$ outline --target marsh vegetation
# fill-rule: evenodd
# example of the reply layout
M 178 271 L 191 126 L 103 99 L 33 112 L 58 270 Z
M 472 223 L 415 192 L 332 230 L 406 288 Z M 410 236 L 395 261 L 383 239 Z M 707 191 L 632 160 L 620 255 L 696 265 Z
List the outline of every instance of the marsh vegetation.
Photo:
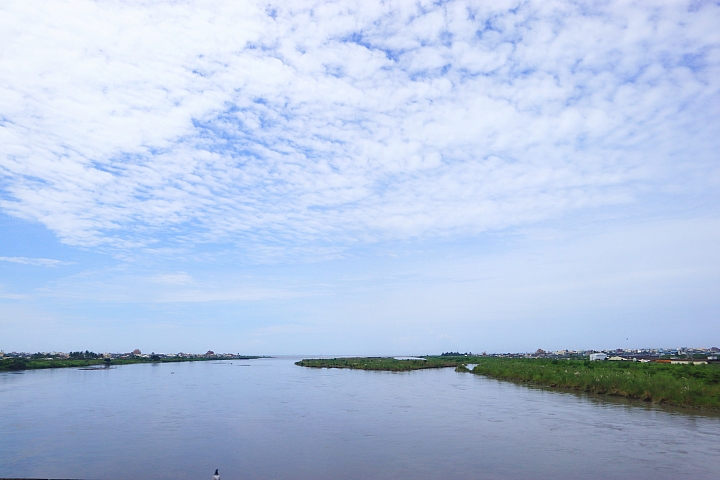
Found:
M 295 363 L 301 366 L 319 368 L 343 368 L 369 370 L 398 371 L 453 367 L 457 370 L 504 380 L 509 380 L 543 386 L 638 399 L 653 403 L 700 408 L 720 411 L 720 364 L 696 365 L 682 365 L 651 362 L 647 363 L 624 361 L 600 361 L 526 358 L 510 358 L 479 356 L 425 356 L 425 360 L 400 360 L 389 357 L 367 357 L 320 359 L 306 359 Z M 475 364 L 471 371 L 466 366 L 470 364 Z
M 646 363 L 623 361 L 596 361 L 494 358 L 482 359 L 471 372 L 499 379 L 512 380 L 552 387 L 577 390 L 591 393 L 612 395 L 644 400 L 648 402 L 720 410 L 720 364 L 698 365 L 682 365 L 650 362 Z
M 457 367 L 461 363 L 453 358 L 427 357 L 423 360 L 415 359 L 398 359 L 391 357 L 350 357 L 348 358 L 316 359 L 304 359 L 295 363 L 296 365 L 314 368 L 338 368 L 368 370 L 389 371 L 406 371 L 422 369 L 434 368 Z

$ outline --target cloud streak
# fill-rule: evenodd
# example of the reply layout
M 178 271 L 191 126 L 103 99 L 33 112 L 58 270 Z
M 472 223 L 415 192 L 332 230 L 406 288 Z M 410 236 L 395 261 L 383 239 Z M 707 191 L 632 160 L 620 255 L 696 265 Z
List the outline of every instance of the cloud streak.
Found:
M 229 243 L 244 247 L 281 248 L 310 244 L 336 250 L 377 240 L 466 235 L 532 223 L 592 209 L 631 204 L 669 189 L 684 194 L 717 184 L 717 130 L 720 94 L 720 8 L 714 4 L 685 2 L 607 3 L 590 7 L 568 2 L 497 2 L 482 7 L 466 2 L 366 2 L 360 7 L 351 2 L 205 3 L 77 2 L 72 7 L 32 8 L 32 1 L 5 5 L 0 40 L 4 44 L 0 120 L 0 171 L 3 181 L 0 208 L 15 216 L 42 222 L 66 243 L 121 252 L 170 244 Z
M 0 257 L 0 262 L 6 262 L 19 264 L 36 266 L 53 267 L 72 264 L 72 262 L 67 262 L 53 259 L 41 258 L 13 257 Z

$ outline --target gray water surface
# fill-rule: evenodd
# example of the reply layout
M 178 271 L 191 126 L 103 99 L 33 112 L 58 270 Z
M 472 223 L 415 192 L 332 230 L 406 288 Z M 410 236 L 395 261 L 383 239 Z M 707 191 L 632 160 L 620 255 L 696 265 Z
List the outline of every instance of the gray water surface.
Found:
M 224 479 L 600 479 L 616 477 L 646 479 L 717 478 L 720 471 L 720 417 L 661 409 L 643 404 L 532 388 L 447 369 L 396 373 L 294 367 L 295 357 L 238 361 L 130 365 L 104 370 L 59 369 L 0 374 L 0 477 L 26 477 L 103 479 L 209 479 L 217 467 Z

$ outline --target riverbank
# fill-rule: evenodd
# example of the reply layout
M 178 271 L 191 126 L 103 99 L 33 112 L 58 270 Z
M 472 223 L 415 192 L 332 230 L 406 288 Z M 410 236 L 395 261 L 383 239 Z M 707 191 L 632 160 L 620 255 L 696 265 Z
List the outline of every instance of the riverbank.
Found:
M 623 361 L 552 360 L 548 359 L 521 359 L 475 356 L 446 357 L 429 356 L 422 360 L 400 360 L 384 357 L 316 359 L 304 359 L 295 365 L 316 368 L 341 368 L 390 371 L 408 371 L 420 369 L 454 367 L 458 370 L 503 380 L 509 380 L 549 387 L 637 399 L 655 403 L 720 411 L 720 364 L 700 365 L 679 365 L 653 362 L 647 363 Z M 471 364 L 476 364 L 471 370 L 466 367 Z
M 199 357 L 171 357 L 149 358 L 140 357 L 134 358 L 121 358 L 105 359 L 101 358 L 91 359 L 27 359 L 19 357 L 13 357 L 0 359 L 0 371 L 16 371 L 42 369 L 63 368 L 101 367 L 103 366 L 108 367 L 122 365 L 145 363 L 171 363 L 201 361 L 235 360 L 243 360 L 263 358 L 259 356 L 237 356 L 227 357 L 223 356 L 207 357 Z
M 720 411 L 720 365 L 679 365 L 653 362 L 647 363 L 620 361 L 615 362 L 599 361 L 523 359 L 489 358 L 478 362 L 470 372 L 499 379 L 517 381 L 550 387 L 638 399 L 654 403 L 706 409 Z
M 464 363 L 468 363 L 466 359 L 468 357 L 463 357 L 463 363 L 459 359 L 440 357 L 421 357 L 424 359 L 407 359 L 399 360 L 392 357 L 353 357 L 351 358 L 313 359 L 304 359 L 295 363 L 295 365 L 313 368 L 338 368 L 368 370 L 385 371 L 408 371 L 421 369 L 455 367 Z
M 456 357 L 428 356 L 400 360 L 393 357 L 358 357 L 336 358 L 306 358 L 294 364 L 302 367 L 319 368 L 349 368 L 355 370 L 377 370 L 389 372 L 406 372 L 412 370 L 422 370 L 428 368 L 439 368 L 456 367 L 473 363 L 477 363 L 477 359 L 482 357 L 468 357 L 464 356 Z

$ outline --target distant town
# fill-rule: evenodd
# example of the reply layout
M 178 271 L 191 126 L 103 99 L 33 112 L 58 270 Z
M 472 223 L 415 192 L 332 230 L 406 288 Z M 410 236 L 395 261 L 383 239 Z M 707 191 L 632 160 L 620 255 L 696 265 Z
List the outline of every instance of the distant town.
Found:
M 252 358 L 258 358 L 239 354 L 229 353 L 216 353 L 211 350 L 201 354 L 195 353 L 186 353 L 182 352 L 171 354 L 150 352 L 150 354 L 142 353 L 140 349 L 136 349 L 131 352 L 123 353 L 98 353 L 86 350 L 87 351 L 60 352 L 56 351 L 50 352 L 38 352 L 34 353 L 22 352 L 12 352 L 6 353 L 0 349 L 0 359 L 7 358 L 20 358 L 36 360 L 80 360 L 103 359 L 166 359 L 181 358 L 185 359 L 202 358 L 239 359 Z
M 720 348 L 716 347 L 706 348 L 696 348 L 682 347 L 680 348 L 614 349 L 606 350 L 567 350 L 547 351 L 539 349 L 532 353 L 490 353 L 482 352 L 481 354 L 469 352 L 462 353 L 458 352 L 445 352 L 440 356 L 485 356 L 511 358 L 534 358 L 594 360 L 650 362 L 675 363 L 712 363 L 719 362 Z
M 546 351 L 540 348 L 531 353 L 502 353 L 444 352 L 440 356 L 482 356 L 516 358 L 540 358 L 643 361 L 664 360 L 717 360 L 720 355 L 720 348 L 716 347 L 706 348 L 695 348 L 683 347 L 677 348 L 617 349 L 603 350 L 568 350 Z M 187 352 L 171 353 L 143 353 L 139 348 L 130 352 L 122 353 L 98 353 L 87 350 L 83 351 L 61 352 L 56 351 L 31 353 L 27 352 L 12 352 L 6 353 L 0 349 L 0 359 L 7 358 L 22 358 L 30 360 L 79 360 L 102 359 L 180 359 L 204 358 L 233 359 L 258 358 L 257 356 L 250 356 L 233 353 L 216 353 L 210 349 L 204 353 L 191 353 Z

